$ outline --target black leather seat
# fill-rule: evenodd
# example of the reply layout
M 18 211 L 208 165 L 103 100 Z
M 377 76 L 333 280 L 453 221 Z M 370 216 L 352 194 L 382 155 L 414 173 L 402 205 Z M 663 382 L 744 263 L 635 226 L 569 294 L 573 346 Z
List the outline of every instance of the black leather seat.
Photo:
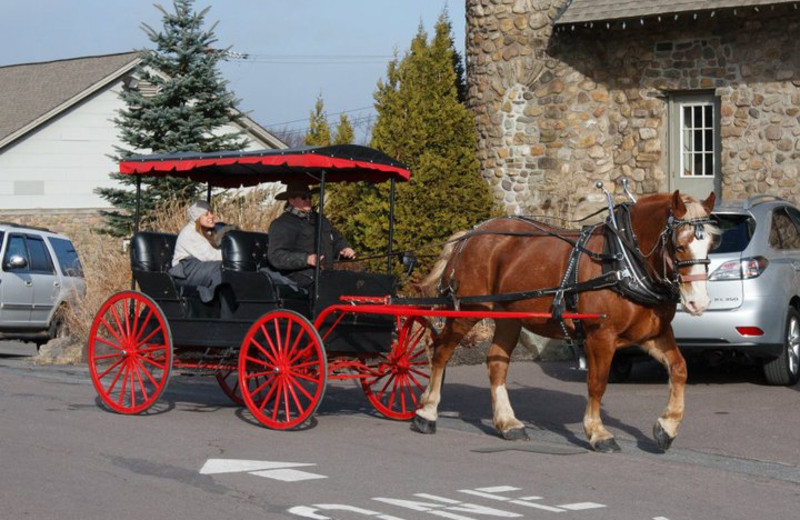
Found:
M 153 298 L 162 308 L 166 316 L 174 316 L 200 318 L 212 318 L 219 317 L 220 307 L 218 300 L 203 304 L 195 288 L 181 283 L 168 274 L 178 235 L 166 233 L 145 231 L 136 233 L 131 240 L 130 255 L 133 276 L 142 292 Z
M 225 234 L 221 242 L 222 258 L 222 278 L 224 283 L 228 284 L 232 288 L 237 307 L 235 313 L 236 318 L 257 318 L 276 306 L 277 301 L 277 294 L 275 288 L 266 272 L 270 268 L 267 259 L 268 235 L 264 233 L 239 230 L 232 230 Z
M 166 299 L 178 300 L 178 294 L 174 282 L 167 272 L 171 265 L 177 236 L 173 234 L 153 232 L 140 232 L 135 234 L 131 240 L 130 249 L 131 268 L 135 279 L 142 291 L 157 300 Z

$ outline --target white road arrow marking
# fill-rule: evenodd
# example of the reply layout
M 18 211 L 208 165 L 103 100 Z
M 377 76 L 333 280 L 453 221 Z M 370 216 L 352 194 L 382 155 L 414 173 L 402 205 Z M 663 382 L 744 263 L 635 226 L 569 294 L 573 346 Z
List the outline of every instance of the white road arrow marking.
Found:
M 312 463 L 304 463 L 227 459 L 208 459 L 200 471 L 200 474 L 246 473 L 256 476 L 289 482 L 326 478 L 326 476 L 298 470 L 292 468 L 316 466 Z

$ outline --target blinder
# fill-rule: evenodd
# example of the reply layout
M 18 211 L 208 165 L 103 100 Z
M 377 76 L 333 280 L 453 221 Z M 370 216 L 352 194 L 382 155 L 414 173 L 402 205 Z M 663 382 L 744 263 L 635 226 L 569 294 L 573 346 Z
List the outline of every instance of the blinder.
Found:
M 702 281 L 708 279 L 708 266 L 710 262 L 709 258 L 700 259 L 678 260 L 675 256 L 675 252 L 674 248 L 677 243 L 677 234 L 679 229 L 684 226 L 693 226 L 694 239 L 703 240 L 706 234 L 705 225 L 713 223 L 712 219 L 708 217 L 695 218 L 691 219 L 678 219 L 670 214 L 664 234 L 668 232 L 673 246 L 670 259 L 675 268 L 674 275 L 674 283 L 686 283 L 694 281 Z M 694 274 L 684 275 L 679 272 L 681 268 L 693 266 L 694 265 L 704 265 L 706 272 L 702 274 Z

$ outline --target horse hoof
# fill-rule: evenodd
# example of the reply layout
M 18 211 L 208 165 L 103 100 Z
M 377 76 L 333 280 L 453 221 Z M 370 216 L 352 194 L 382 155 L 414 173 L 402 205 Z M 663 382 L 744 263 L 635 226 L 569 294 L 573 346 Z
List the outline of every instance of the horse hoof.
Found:
M 599 441 L 592 446 L 594 451 L 602 453 L 612 453 L 619 452 L 622 450 L 613 437 L 612 438 L 604 439 Z
M 431 421 L 424 418 L 418 415 L 415 415 L 410 427 L 412 431 L 425 434 L 436 434 L 436 421 Z
M 653 429 L 653 435 L 656 441 L 659 448 L 660 449 L 665 452 L 670 448 L 674 438 L 669 436 L 663 428 L 659 422 L 655 422 Z
M 530 439 L 525 428 L 521 427 L 522 428 L 515 428 L 500 432 L 501 437 L 506 440 L 517 441 L 526 441 Z

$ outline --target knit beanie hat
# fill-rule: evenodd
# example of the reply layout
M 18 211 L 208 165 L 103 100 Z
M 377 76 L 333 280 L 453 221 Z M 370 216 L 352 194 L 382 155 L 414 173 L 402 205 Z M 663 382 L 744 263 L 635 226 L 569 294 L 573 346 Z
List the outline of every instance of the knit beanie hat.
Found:
M 201 217 L 208 211 L 213 211 L 209 203 L 205 201 L 201 200 L 195 200 L 187 209 L 187 214 L 190 222 L 194 222 Z

